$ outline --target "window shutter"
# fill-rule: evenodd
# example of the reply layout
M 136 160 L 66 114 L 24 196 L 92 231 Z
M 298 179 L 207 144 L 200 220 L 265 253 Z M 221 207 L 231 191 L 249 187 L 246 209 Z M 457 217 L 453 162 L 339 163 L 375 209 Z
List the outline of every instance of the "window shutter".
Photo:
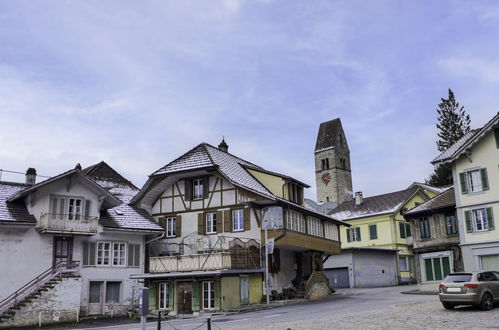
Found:
M 411 226 L 410 224 L 406 224 L 406 237 L 408 237 L 412 236 L 411 230 Z
M 83 266 L 85 266 L 89 265 L 89 243 L 87 242 L 83 242 L 83 256 L 82 258 Z
M 203 198 L 208 198 L 209 196 L 209 177 L 205 177 L 204 179 L 203 177 Z M 221 218 L 220 219 L 221 221 Z
M 399 223 L 400 237 L 402 238 L 406 238 L 405 228 L 405 224 L 401 222 Z
M 175 222 L 176 237 L 181 237 L 182 235 L 182 219 L 181 215 L 177 215 L 175 219 L 176 219 Z
M 167 227 L 166 218 L 164 217 L 159 217 L 158 219 L 158 223 L 166 232 Z
M 171 311 L 175 310 L 174 309 L 174 294 L 173 287 L 174 287 L 173 283 L 170 282 L 168 285 L 168 300 L 169 298 L 168 305 L 168 309 Z
M 360 227 L 356 227 L 358 228 L 355 228 L 357 236 L 357 241 L 361 241 L 361 236 Z
M 465 211 L 464 214 L 465 214 L 466 230 L 469 234 L 469 232 L 473 232 L 473 229 L 471 217 L 471 211 Z
M 244 229 L 245 231 L 250 230 L 251 226 L 250 221 L 250 209 L 248 208 L 244 208 L 243 214 L 244 216 Z
M 192 180 L 190 179 L 185 179 L 184 182 L 184 198 L 187 202 L 188 201 L 192 200 Z
M 134 245 L 132 244 L 128 244 L 127 259 L 127 265 L 128 267 L 132 267 L 134 266 L 133 262 L 134 258 Z
M 59 213 L 62 217 L 63 214 L 66 214 L 65 205 L 65 200 L 64 198 L 60 198 L 59 201 L 60 201 L 59 206 L 60 210 Z
M 216 228 L 216 232 L 218 233 L 223 232 L 222 229 L 223 214 L 222 211 L 217 211 L 216 214 L 215 224 Z
M 204 235 L 206 234 L 205 229 L 205 214 L 203 213 L 198 213 L 198 235 Z
M 480 169 L 480 170 L 482 185 L 482 190 L 487 190 L 489 189 L 487 173 L 487 169 L 485 168 L 484 168 Z
M 88 218 L 90 215 L 90 209 L 91 201 L 87 199 L 86 201 L 85 199 L 85 209 L 84 213 L 85 219 L 89 219 Z
M 89 265 L 95 265 L 96 253 L 96 243 L 90 242 L 88 244 L 89 252 L 88 266 Z
M 493 218 L 492 208 L 488 207 L 490 208 L 486 208 L 487 220 L 489 230 L 494 230 L 495 228 Z
M 496 143 L 496 147 L 499 148 L 499 128 L 496 128 L 494 131 Z
M 351 229 L 347 228 L 346 230 L 347 242 L 351 242 L 351 233 L 350 235 Z
M 421 238 L 425 238 L 426 236 L 426 234 L 424 222 L 424 218 L 420 218 L 419 221 L 420 236 Z
M 139 267 L 140 265 L 140 259 L 141 253 L 140 255 L 141 250 L 141 246 L 142 245 L 139 244 L 135 245 L 134 262 L 134 266 Z
M 224 232 L 231 232 L 233 228 L 232 226 L 231 215 L 231 210 L 225 210 L 223 214 L 224 214 Z
M 468 192 L 466 180 L 466 173 L 462 172 L 463 173 L 459 173 L 461 188 L 462 195 L 463 194 L 467 194 Z

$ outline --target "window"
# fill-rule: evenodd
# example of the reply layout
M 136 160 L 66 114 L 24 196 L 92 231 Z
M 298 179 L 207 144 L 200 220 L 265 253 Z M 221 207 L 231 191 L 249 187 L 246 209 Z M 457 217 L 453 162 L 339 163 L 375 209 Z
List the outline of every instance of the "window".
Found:
M 480 269 L 485 270 L 495 269 L 499 269 L 499 254 L 496 254 L 492 255 L 484 255 L 480 256 Z
M 203 179 L 195 179 L 192 181 L 193 187 L 193 199 L 202 199 L 204 196 Z
M 160 310 L 164 310 L 169 308 L 169 284 L 165 282 L 161 282 L 163 283 L 159 283 L 158 290 L 158 297 L 159 301 L 158 302 L 159 308 Z
M 461 192 L 464 194 L 484 191 L 489 189 L 487 171 L 485 167 L 480 169 L 474 169 L 463 172 L 459 174 L 461 187 Z
M 290 201 L 301 205 L 303 202 L 303 187 L 299 185 L 294 183 L 290 183 L 288 186 L 289 194 L 289 199 Z
M 305 220 L 302 214 L 298 212 L 290 210 L 287 213 L 287 219 L 286 228 L 292 230 L 305 233 Z
M 68 218 L 70 220 L 79 220 L 81 219 L 82 209 L 82 199 L 80 198 L 69 198 Z
M 338 227 L 334 224 L 328 222 L 324 222 L 324 237 L 327 239 L 338 241 L 339 240 L 338 235 Z
M 57 196 L 52 196 L 50 200 L 50 214 L 52 219 L 84 220 L 88 218 L 90 214 L 90 200 L 85 200 L 85 204 L 83 198 L 79 197 Z
M 119 303 L 120 301 L 120 294 L 121 282 L 107 282 L 106 285 L 106 303 Z
M 327 158 L 323 159 L 321 161 L 321 166 L 322 170 L 326 170 L 329 169 L 329 159 Z
M 453 211 L 451 212 L 446 212 L 445 215 L 445 220 L 446 234 L 449 235 L 457 234 L 457 225 L 455 217 L 455 212 Z
M 97 265 L 110 265 L 111 243 L 109 242 L 98 242 L 97 247 Z
M 403 238 L 411 237 L 412 233 L 411 232 L 411 228 L 409 223 L 399 222 L 400 237 Z
M 217 232 L 217 228 L 216 221 L 217 221 L 216 217 L 216 213 L 212 212 L 214 213 L 207 213 L 206 216 L 206 233 L 208 234 L 212 234 Z
M 244 210 L 242 209 L 232 210 L 232 222 L 233 226 L 232 230 L 235 231 L 243 231 L 244 229 Z
M 322 237 L 323 237 L 323 228 L 321 220 L 312 217 L 308 217 L 308 222 L 307 220 L 308 228 L 308 234 L 315 236 Z
M 466 227 L 467 232 L 477 232 L 490 230 L 494 230 L 494 223 L 493 219 L 492 208 L 482 208 L 478 209 L 470 210 L 464 212 L 465 215 Z
M 128 244 L 128 267 L 140 267 L 140 244 Z
M 113 265 L 116 266 L 125 266 L 125 260 L 126 243 L 113 243 Z
M 431 238 L 430 229 L 429 221 L 427 217 L 423 217 L 419 219 L 420 238 L 421 237 L 422 239 L 427 238 Z
M 169 237 L 176 237 L 176 218 L 174 217 L 170 217 L 166 219 L 166 236 Z
M 347 232 L 347 242 L 357 241 L 361 241 L 361 234 L 360 227 L 356 227 L 358 228 L 348 228 L 346 234 Z
M 377 235 L 377 225 L 375 224 L 373 225 L 369 225 L 369 227 L 370 239 L 373 240 L 378 238 Z
M 407 258 L 405 256 L 401 256 L 399 259 L 400 269 L 400 271 L 406 271 L 410 270 L 408 268 Z
M 214 282 L 212 281 L 204 281 L 203 284 L 203 309 L 214 309 Z
M 425 270 L 426 281 L 440 281 L 446 277 L 450 272 L 450 265 L 449 256 L 426 258 L 423 256 L 424 260 L 424 264 Z

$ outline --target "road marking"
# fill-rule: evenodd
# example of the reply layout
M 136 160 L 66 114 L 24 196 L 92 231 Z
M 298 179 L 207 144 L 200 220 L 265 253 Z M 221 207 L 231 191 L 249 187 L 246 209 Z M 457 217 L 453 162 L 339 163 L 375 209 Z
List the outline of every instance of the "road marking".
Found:
M 283 315 L 285 315 L 285 313 L 281 313 L 279 314 L 275 314 L 263 316 L 263 317 L 268 318 L 275 317 Z

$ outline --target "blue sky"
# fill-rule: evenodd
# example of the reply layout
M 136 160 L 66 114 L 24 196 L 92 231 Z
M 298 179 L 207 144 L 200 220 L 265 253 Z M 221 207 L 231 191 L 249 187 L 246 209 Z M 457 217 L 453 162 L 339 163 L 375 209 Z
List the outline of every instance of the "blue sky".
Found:
M 319 122 L 341 117 L 350 147 L 354 190 L 370 195 L 403 189 L 414 181 L 423 181 L 433 169 L 429 162 L 436 154 L 436 106 L 450 87 L 472 118 L 472 127 L 480 127 L 497 112 L 499 101 L 499 4 L 495 1 L 276 1 L 268 0 L 242 1 L 20 1 L 0 1 L 0 168 L 21 171 L 34 166 L 39 174 L 54 175 L 73 167 L 78 162 L 86 167 L 103 159 L 139 186 L 145 182 L 147 175 L 203 141 L 217 145 L 224 135 L 232 153 L 269 169 L 293 176 L 312 185 L 306 197 L 315 198 L 313 152 Z

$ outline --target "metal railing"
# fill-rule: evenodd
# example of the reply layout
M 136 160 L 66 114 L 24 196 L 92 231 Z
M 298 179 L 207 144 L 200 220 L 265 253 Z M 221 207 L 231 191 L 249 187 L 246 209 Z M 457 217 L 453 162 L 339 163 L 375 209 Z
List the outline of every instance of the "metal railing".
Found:
M 14 306 L 19 302 L 20 302 L 39 289 L 49 281 L 57 276 L 62 277 L 63 274 L 78 275 L 79 271 L 79 261 L 74 261 L 70 263 L 62 261 L 51 267 L 40 274 L 9 296 L 0 302 L 0 316 L 6 312 L 10 308 Z
M 86 216 L 79 214 L 66 214 L 50 213 L 46 213 L 41 215 L 40 220 L 40 232 L 53 232 L 57 233 L 62 232 L 78 233 L 89 234 L 97 234 L 98 228 L 98 217 Z

